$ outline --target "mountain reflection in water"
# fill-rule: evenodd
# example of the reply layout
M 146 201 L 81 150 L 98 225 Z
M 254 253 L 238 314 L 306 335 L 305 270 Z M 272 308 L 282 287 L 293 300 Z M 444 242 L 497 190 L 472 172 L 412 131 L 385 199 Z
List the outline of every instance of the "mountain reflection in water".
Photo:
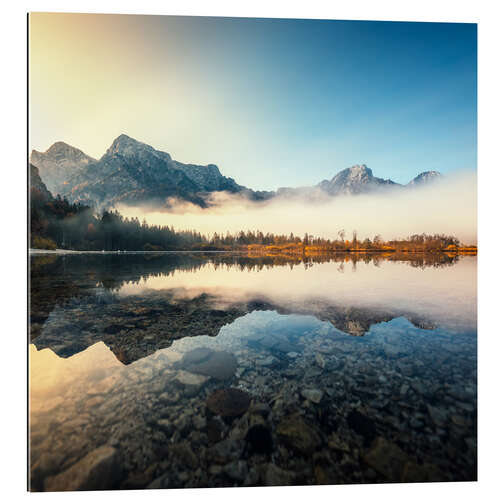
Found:
M 445 480 L 473 480 L 476 476 L 476 259 L 472 257 L 424 256 L 339 256 L 291 260 L 281 257 L 252 257 L 227 254 L 88 254 L 31 257 L 30 352 L 30 448 L 31 490 L 50 490 L 86 488 L 74 482 L 74 469 L 85 469 L 85 456 L 102 453 L 113 467 L 106 477 L 89 480 L 93 488 L 170 487 Z M 240 418 L 216 416 L 206 406 L 206 399 L 216 388 L 237 387 L 251 394 L 251 407 Z M 296 442 L 310 444 L 298 450 Z
M 174 339 L 196 335 L 216 335 L 222 326 L 254 310 L 274 310 L 284 314 L 306 314 L 330 322 L 339 330 L 352 335 L 364 335 L 371 325 L 403 316 L 420 328 L 431 329 L 440 324 L 457 331 L 475 330 L 475 261 L 472 257 L 461 260 L 440 256 L 442 260 L 428 256 L 421 259 L 405 261 L 385 260 L 366 256 L 362 259 L 346 255 L 317 263 L 310 259 L 302 262 L 287 261 L 282 258 L 251 258 L 232 255 L 173 254 L 143 255 L 128 255 L 34 257 L 32 261 L 31 298 L 31 338 L 39 348 L 49 347 L 62 356 L 68 356 L 102 340 L 126 363 L 170 345 Z

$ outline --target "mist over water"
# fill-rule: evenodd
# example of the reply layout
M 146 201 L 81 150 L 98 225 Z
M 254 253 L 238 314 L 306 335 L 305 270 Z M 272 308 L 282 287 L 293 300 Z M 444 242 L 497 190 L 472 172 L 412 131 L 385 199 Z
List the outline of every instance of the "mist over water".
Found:
M 180 229 L 193 229 L 205 234 L 258 230 L 280 234 L 293 233 L 300 236 L 307 232 L 311 235 L 335 239 L 342 228 L 346 231 L 346 238 L 350 239 L 352 231 L 356 230 L 360 239 L 371 238 L 378 234 L 385 239 L 400 238 L 419 233 L 443 233 L 457 236 L 464 244 L 475 244 L 477 240 L 477 174 L 471 171 L 461 171 L 429 185 L 411 189 L 403 188 L 390 191 L 385 190 L 368 194 L 330 198 L 317 191 L 312 191 L 290 198 L 279 197 L 263 202 L 253 202 L 238 194 L 214 193 L 208 200 L 210 208 L 201 208 L 188 202 L 168 199 L 169 207 L 155 208 L 120 205 L 116 207 L 124 216 L 145 218 L 149 224 L 168 225 Z

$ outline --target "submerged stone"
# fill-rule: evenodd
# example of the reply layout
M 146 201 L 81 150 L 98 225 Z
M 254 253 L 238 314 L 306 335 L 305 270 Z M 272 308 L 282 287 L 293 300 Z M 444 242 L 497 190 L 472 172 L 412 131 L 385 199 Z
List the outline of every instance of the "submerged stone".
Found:
M 372 446 L 364 456 L 364 460 L 368 465 L 391 481 L 401 481 L 403 474 L 406 462 L 408 462 L 408 456 L 395 444 L 381 437 L 377 437 Z
M 209 376 L 200 375 L 181 370 L 178 373 L 175 378 L 178 382 L 185 386 L 191 386 L 200 388 L 209 380 Z
M 316 364 L 322 369 L 324 369 L 326 365 L 326 362 L 323 356 L 319 353 L 317 353 L 315 357 Z
M 209 442 L 214 443 L 220 441 L 227 429 L 227 427 L 219 416 L 210 419 L 207 423 L 206 430 Z
M 231 353 L 224 351 L 216 351 L 208 348 L 200 347 L 186 353 L 180 362 L 180 366 L 184 369 L 194 373 L 212 377 L 219 380 L 227 380 L 233 377 L 236 371 L 237 365 L 236 357 Z
M 188 442 L 183 442 L 181 443 L 176 443 L 171 446 L 169 451 L 171 459 L 175 461 L 192 469 L 196 469 L 198 465 L 199 461 Z
M 284 442 L 287 446 L 304 455 L 311 455 L 317 447 L 321 444 L 321 440 L 317 432 L 303 421 L 301 417 L 297 416 L 291 416 L 283 419 L 279 424 L 276 431 L 280 440 Z
M 332 433 L 328 439 L 328 447 L 331 449 L 338 451 L 345 452 L 349 452 L 349 446 L 347 442 L 342 439 L 341 438 L 336 432 Z
M 229 477 L 234 480 L 241 481 L 245 480 L 248 474 L 248 467 L 246 462 L 241 460 L 228 463 L 223 469 L 224 473 Z
M 269 463 L 264 466 L 263 475 L 263 481 L 266 486 L 283 486 L 292 485 L 295 477 L 295 475 L 293 472 L 284 470 L 278 467 L 274 463 Z
M 321 400 L 323 396 L 323 391 L 322 391 L 318 389 L 303 389 L 301 392 L 302 397 L 307 400 L 310 401 L 315 404 L 318 404 Z
M 439 469 L 435 465 L 429 464 L 419 465 L 415 463 L 410 461 L 405 464 L 401 478 L 402 482 L 434 482 L 443 481 L 443 476 Z
M 246 412 L 250 404 L 251 399 L 249 394 L 241 390 L 233 388 L 229 388 L 225 389 L 219 389 L 212 393 L 208 398 L 206 402 L 208 409 L 213 413 L 225 417 L 236 417 L 241 415 Z
M 65 491 L 88 490 L 101 490 L 110 489 L 116 485 L 121 476 L 121 468 L 117 450 L 113 447 L 107 446 L 103 446 L 93 450 L 87 455 L 68 469 L 61 473 L 55 476 L 48 477 L 45 482 L 45 491 Z
M 254 362 L 259 366 L 265 367 L 269 367 L 275 364 L 277 364 L 277 362 L 276 358 L 270 355 L 262 359 L 258 359 Z
M 221 465 L 238 460 L 241 456 L 243 452 L 244 447 L 244 443 L 242 440 L 238 440 L 226 439 L 227 440 L 221 441 L 214 445 L 209 449 L 209 459 L 216 464 L 221 464 Z

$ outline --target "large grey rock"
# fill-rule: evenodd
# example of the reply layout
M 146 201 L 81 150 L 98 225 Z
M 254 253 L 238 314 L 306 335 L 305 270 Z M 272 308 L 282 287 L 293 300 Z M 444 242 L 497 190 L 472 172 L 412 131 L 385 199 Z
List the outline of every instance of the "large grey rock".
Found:
M 113 447 L 107 446 L 103 446 L 93 450 L 82 459 L 63 472 L 57 475 L 48 477 L 45 481 L 45 491 L 66 491 L 89 490 L 104 490 L 113 488 L 119 481 L 121 477 L 121 466 L 117 450 Z

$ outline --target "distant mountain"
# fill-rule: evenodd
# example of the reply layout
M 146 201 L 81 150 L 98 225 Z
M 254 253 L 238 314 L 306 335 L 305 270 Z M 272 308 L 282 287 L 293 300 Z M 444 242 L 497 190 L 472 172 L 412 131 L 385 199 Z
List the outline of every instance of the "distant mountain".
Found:
M 426 185 L 432 183 L 441 178 L 442 178 L 442 174 L 436 171 L 425 171 L 420 174 L 408 183 L 409 186 L 417 186 Z
M 119 203 L 131 205 L 150 204 L 165 206 L 171 197 L 188 201 L 203 207 L 207 206 L 209 195 L 216 192 L 238 194 L 254 201 L 265 200 L 275 197 L 303 197 L 310 200 L 343 195 L 354 195 L 383 190 L 399 189 L 406 187 L 391 180 L 375 177 L 367 165 L 357 165 L 344 169 L 329 180 L 325 180 L 314 186 L 294 188 L 280 188 L 276 191 L 255 191 L 238 184 L 234 179 L 222 175 L 217 166 L 212 164 L 206 165 L 184 164 L 172 159 L 170 154 L 156 149 L 123 134 L 116 138 L 100 160 L 95 160 L 78 149 L 61 142 L 54 143 L 44 154 L 33 149 L 30 159 L 34 166 L 38 167 L 42 178 L 51 192 L 64 196 L 71 202 L 80 202 L 100 208 L 109 208 Z M 429 171 L 420 174 L 406 185 L 412 187 L 427 184 L 440 177 L 439 172 Z
M 399 188 L 403 186 L 392 181 L 373 176 L 372 170 L 365 165 L 355 165 L 341 171 L 329 180 L 324 180 L 315 186 L 294 188 L 279 188 L 277 191 L 277 196 L 290 198 L 291 197 L 305 197 L 311 200 L 318 199 L 324 199 L 326 196 L 331 197 L 343 195 L 355 195 L 373 192 L 377 190 Z
M 374 176 L 372 170 L 364 165 L 355 165 L 341 171 L 330 180 L 324 180 L 315 186 L 292 188 L 280 188 L 276 191 L 277 196 L 286 197 L 305 197 L 311 200 L 318 199 L 324 199 L 325 195 L 331 196 L 364 194 L 384 190 L 388 192 L 405 188 L 410 188 L 426 184 L 429 184 L 442 177 L 440 173 L 435 171 L 430 171 L 421 173 L 406 185 L 399 184 L 389 179 L 383 179 Z
M 317 185 L 323 191 L 332 196 L 340 195 L 365 193 L 383 187 L 393 187 L 399 185 L 391 180 L 387 180 L 373 176 L 372 170 L 365 165 L 356 165 L 343 170 L 336 175 L 330 180 L 325 180 Z
M 55 142 L 45 153 L 33 150 L 30 157 L 30 162 L 39 169 L 40 174 L 50 191 L 55 194 L 60 193 L 66 188 L 67 183 L 71 177 L 77 173 L 84 167 L 95 161 L 95 160 L 78 149 L 71 146 L 63 142 Z

